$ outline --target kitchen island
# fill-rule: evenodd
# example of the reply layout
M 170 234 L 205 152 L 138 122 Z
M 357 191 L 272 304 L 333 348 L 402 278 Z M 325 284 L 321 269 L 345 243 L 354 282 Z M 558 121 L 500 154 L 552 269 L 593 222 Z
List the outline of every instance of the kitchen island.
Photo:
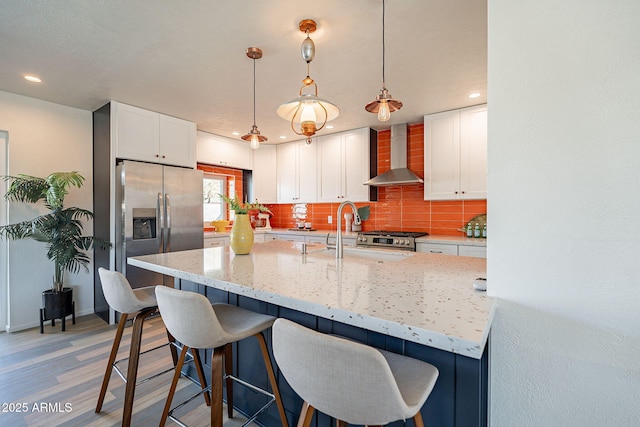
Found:
M 473 291 L 472 279 L 485 276 L 485 259 L 392 251 L 346 249 L 343 260 L 335 260 L 334 252 L 317 245 L 307 245 L 306 255 L 301 252 L 302 244 L 282 241 L 255 243 L 251 254 L 236 256 L 228 246 L 129 258 L 129 264 L 175 277 L 177 287 L 202 293 L 213 302 L 225 302 L 292 320 L 321 331 L 343 335 L 370 345 L 424 360 L 437 366 L 441 373 L 434 391 L 422 410 L 426 424 L 442 426 L 486 426 L 488 387 L 488 336 L 496 302 L 481 292 Z M 255 376 L 258 382 L 266 384 L 266 378 L 260 378 L 259 370 L 251 368 L 255 361 L 255 350 L 249 341 L 238 344 L 237 368 L 241 375 Z M 290 423 L 297 417 L 301 402 L 280 376 L 279 382 Z M 259 420 L 266 425 L 277 425 L 278 413 L 271 411 Z M 317 425 L 328 425 L 329 420 L 319 415 Z M 246 396 L 241 396 L 236 401 L 239 405 Z

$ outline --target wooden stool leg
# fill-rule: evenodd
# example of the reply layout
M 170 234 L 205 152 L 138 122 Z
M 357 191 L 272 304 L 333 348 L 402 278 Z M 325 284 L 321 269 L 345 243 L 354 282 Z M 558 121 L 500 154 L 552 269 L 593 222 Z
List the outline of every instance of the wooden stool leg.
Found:
M 192 349 L 191 351 L 198 376 L 201 384 L 201 388 L 204 390 L 207 388 L 207 383 L 202 364 L 199 354 L 199 349 Z M 208 391 L 203 391 L 204 399 L 207 406 L 211 406 L 210 395 Z
M 139 360 L 143 325 L 145 319 L 150 315 L 155 312 L 155 308 L 150 308 L 140 311 L 136 316 L 133 323 L 133 329 L 131 339 L 130 351 L 124 402 L 122 424 L 123 427 L 129 427 L 131 423 L 135 390 Z
M 314 409 L 308 402 L 304 401 L 300 414 L 297 425 L 297 427 L 309 427 L 311 423 L 313 417 Z
M 181 375 L 181 372 L 188 349 L 188 348 L 185 344 L 182 349 L 181 353 L 176 363 L 176 365 L 173 378 L 165 404 L 159 425 L 159 427 L 164 427 L 169 413 L 177 384 L 179 379 Z
M 229 419 L 233 419 L 233 409 L 234 405 L 233 390 L 233 381 L 231 378 L 227 378 L 225 382 L 226 383 L 227 405 L 227 414 Z M 224 346 L 224 349 L 225 375 L 233 375 L 233 360 L 232 345 L 233 344 L 229 343 Z
M 170 344 L 169 346 L 172 359 L 174 367 L 176 366 L 178 359 L 178 355 L 176 346 L 174 344 L 176 340 L 175 339 L 168 330 L 166 331 L 167 335 L 168 341 Z
M 418 412 L 413 418 L 415 426 L 416 427 L 424 427 L 423 419 L 420 412 Z
M 336 427 L 347 427 L 348 424 L 344 421 L 340 420 L 336 420 Z
M 222 401 L 223 369 L 224 347 L 219 347 L 213 350 L 211 364 L 212 369 L 211 386 L 211 418 L 210 423 L 211 427 L 222 427 L 222 421 L 223 417 L 222 412 Z
M 254 335 L 258 340 L 270 383 L 271 383 L 273 393 L 275 397 L 279 413 L 283 427 L 288 427 L 288 424 L 284 408 L 275 376 L 272 366 L 266 343 L 263 333 L 259 333 Z
M 102 385 L 99 396 L 95 411 L 95 413 L 100 413 L 102 406 L 113 369 L 113 364 L 116 358 L 127 319 L 127 314 L 123 312 L 120 317 L 116 334 L 113 342 L 111 351 L 103 379 Z

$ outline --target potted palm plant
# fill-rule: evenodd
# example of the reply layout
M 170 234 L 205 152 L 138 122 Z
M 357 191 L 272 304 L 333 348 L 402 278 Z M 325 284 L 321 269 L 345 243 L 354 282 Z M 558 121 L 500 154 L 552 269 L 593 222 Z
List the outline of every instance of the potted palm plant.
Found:
M 54 272 L 51 290 L 43 292 L 44 314 L 41 309 L 41 332 L 43 320 L 51 320 L 64 317 L 71 314 L 72 290 L 64 287 L 64 275 L 66 271 L 77 273 L 83 267 L 87 272 L 90 259 L 86 252 L 95 246 L 102 249 L 106 249 L 111 246 L 109 242 L 96 237 L 83 235 L 83 220 L 93 219 L 93 212 L 76 207 L 64 207 L 64 199 L 70 187 L 80 188 L 84 182 L 84 177 L 75 171 L 71 172 L 54 172 L 45 178 L 41 178 L 27 175 L 5 176 L 4 180 L 10 183 L 4 199 L 12 202 L 43 203 L 49 212 L 26 221 L 0 226 L 0 237 L 14 240 L 29 238 L 45 243 L 47 247 L 47 258 L 54 263 Z

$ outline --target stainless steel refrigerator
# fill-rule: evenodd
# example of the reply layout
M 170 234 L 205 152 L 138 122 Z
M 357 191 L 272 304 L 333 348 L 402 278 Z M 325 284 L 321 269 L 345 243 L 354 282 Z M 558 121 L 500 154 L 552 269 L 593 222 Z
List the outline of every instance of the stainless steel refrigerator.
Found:
M 203 198 L 202 194 L 203 174 L 199 170 L 130 161 L 124 161 L 117 166 L 116 205 L 116 269 L 124 274 L 134 288 L 160 284 L 173 286 L 173 278 L 126 264 L 128 257 L 158 253 L 179 251 L 203 247 Z

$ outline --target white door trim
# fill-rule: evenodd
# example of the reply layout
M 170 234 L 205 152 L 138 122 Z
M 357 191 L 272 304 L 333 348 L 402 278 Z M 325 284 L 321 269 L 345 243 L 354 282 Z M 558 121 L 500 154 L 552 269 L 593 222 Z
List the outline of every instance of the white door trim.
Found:
M 8 241 L 5 239 L 0 239 L 0 328 L 8 333 L 9 298 L 8 279 L 9 275 L 8 268 L 8 259 L 9 255 L 8 248 Z M 8 175 L 8 145 L 9 143 L 8 132 L 0 130 L 0 176 Z M 8 207 L 4 197 L 6 193 L 7 185 L 6 181 L 0 179 L 0 225 L 6 225 L 8 220 Z

